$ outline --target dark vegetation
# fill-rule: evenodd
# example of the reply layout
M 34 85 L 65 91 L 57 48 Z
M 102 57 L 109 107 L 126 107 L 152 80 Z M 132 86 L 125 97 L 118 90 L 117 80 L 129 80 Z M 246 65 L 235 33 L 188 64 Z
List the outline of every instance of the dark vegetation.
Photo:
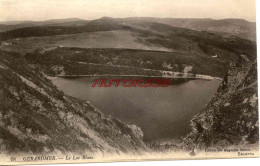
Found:
M 143 69 L 162 70 L 174 71 L 178 72 L 183 70 L 183 64 L 189 65 L 193 66 L 193 73 L 206 74 L 216 76 L 222 76 L 226 72 L 226 68 L 222 68 L 228 64 L 220 60 L 216 60 L 209 57 L 197 56 L 197 57 L 187 54 L 183 54 L 170 52 L 150 51 L 137 50 L 123 49 L 91 49 L 69 48 L 59 48 L 42 54 L 36 52 L 25 56 L 28 62 L 32 64 L 39 64 L 45 68 L 49 74 L 54 74 L 51 69 L 54 65 L 63 66 L 66 74 L 78 75 L 83 74 L 126 74 L 149 75 L 161 75 L 160 71 L 148 71 Z M 163 63 L 172 64 L 170 65 L 174 67 L 171 69 L 167 69 L 163 67 Z
M 91 22 L 85 25 L 81 26 L 38 26 L 28 27 L 22 28 L 0 33 L 0 41 L 16 38 L 25 37 L 30 37 L 45 36 L 49 36 L 67 34 L 72 34 L 86 32 L 105 31 L 117 30 L 124 29 L 130 29 L 131 27 L 123 25 L 113 23 L 96 21 L 95 22 Z

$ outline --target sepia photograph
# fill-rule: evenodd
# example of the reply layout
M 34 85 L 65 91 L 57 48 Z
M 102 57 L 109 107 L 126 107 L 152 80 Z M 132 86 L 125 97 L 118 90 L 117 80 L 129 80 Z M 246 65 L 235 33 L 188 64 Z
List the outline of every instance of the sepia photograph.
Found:
M 205 159 L 259 158 L 259 125 L 258 102 L 256 11 L 255 0 L 94 0 L 0 0 L 0 165 L 61 164 L 134 161 L 184 160 Z

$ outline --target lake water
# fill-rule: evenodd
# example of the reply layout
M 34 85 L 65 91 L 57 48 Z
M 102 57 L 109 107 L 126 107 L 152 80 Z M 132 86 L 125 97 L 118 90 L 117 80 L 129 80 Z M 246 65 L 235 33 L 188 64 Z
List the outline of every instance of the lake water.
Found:
M 66 94 L 72 96 L 89 101 L 106 115 L 110 115 L 121 120 L 129 124 L 135 124 L 139 126 L 144 133 L 144 137 L 145 141 L 167 141 L 181 138 L 187 134 L 190 130 L 190 121 L 193 116 L 201 111 L 204 106 L 206 105 L 216 92 L 220 82 L 219 80 L 214 80 L 208 81 L 202 80 L 178 81 L 179 82 L 172 81 L 171 85 L 167 87 L 147 88 L 135 87 L 137 88 L 127 88 L 122 86 L 105 88 L 99 87 L 92 87 L 93 78 L 85 77 L 73 79 L 69 79 L 57 77 L 52 77 L 51 79 L 56 86 Z

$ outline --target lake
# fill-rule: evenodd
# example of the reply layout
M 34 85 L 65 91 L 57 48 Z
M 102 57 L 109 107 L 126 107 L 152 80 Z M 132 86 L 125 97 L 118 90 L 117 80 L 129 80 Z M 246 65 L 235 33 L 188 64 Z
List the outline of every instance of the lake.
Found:
M 221 81 L 217 80 L 206 81 L 206 80 L 172 81 L 169 87 L 155 87 L 157 88 L 150 87 L 146 88 L 136 87 L 121 87 L 123 86 L 115 87 L 111 86 L 106 88 L 102 87 L 92 87 L 92 85 L 94 78 L 90 77 L 84 77 L 72 79 L 57 77 L 50 77 L 50 78 L 56 86 L 66 94 L 75 97 L 89 101 L 102 112 L 107 115 L 110 115 L 121 120 L 129 124 L 134 124 L 140 127 L 144 133 L 144 140 L 148 142 L 158 141 L 161 142 L 173 140 L 176 140 L 186 135 L 190 130 L 190 121 L 193 116 L 201 111 L 204 106 L 208 103 L 215 93 Z

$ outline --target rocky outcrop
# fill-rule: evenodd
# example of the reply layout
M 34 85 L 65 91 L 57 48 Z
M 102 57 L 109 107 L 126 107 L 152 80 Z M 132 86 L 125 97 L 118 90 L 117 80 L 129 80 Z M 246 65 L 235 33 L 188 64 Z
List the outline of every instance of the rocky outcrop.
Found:
M 214 146 L 223 146 L 225 147 L 233 145 L 246 145 L 258 143 L 258 123 L 258 106 L 257 83 L 257 66 L 256 59 L 245 55 L 241 55 L 238 60 L 230 64 L 230 69 L 220 85 L 216 94 L 204 109 L 192 119 L 191 123 L 192 131 L 185 139 L 185 143 L 191 149 L 202 149 Z
M 52 153 L 57 154 L 65 154 L 71 152 L 77 153 L 104 154 L 112 154 L 133 153 L 138 154 L 142 153 L 148 149 L 142 140 L 142 133 L 138 127 L 130 127 L 118 120 L 104 115 L 88 102 L 67 96 L 60 91 L 35 67 L 29 66 L 23 58 L 16 54 L 12 53 L 0 52 L 0 145 L 1 153 L 11 154 L 9 153 L 44 154 Z

